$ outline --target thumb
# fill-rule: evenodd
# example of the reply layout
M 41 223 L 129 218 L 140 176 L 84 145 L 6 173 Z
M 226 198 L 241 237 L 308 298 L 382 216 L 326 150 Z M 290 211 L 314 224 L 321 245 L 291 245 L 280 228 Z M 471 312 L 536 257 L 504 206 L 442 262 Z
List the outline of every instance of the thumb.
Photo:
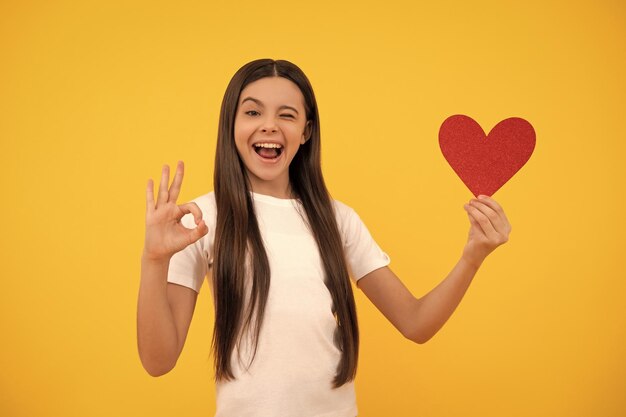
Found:
M 194 229 L 188 229 L 188 234 L 192 242 L 195 242 L 201 238 L 208 233 L 209 229 L 204 220 L 200 220 L 197 225 Z
M 477 220 L 473 217 L 471 213 L 466 209 L 466 213 L 470 222 L 470 227 L 480 232 L 482 232 L 482 228 Z
M 479 225 L 479 224 L 474 218 L 471 214 L 472 213 L 467 212 L 468 218 L 471 224 L 474 226 L 478 227 Z

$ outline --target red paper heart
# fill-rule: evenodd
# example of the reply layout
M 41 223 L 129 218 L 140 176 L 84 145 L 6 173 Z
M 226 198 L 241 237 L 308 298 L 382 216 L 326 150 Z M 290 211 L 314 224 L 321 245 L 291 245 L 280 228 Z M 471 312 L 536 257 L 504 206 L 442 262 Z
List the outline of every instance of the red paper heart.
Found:
M 454 115 L 447 118 L 440 127 L 439 136 L 439 143 L 443 155 L 456 173 L 475 196 L 482 194 L 490 196 L 506 183 L 529 159 L 535 147 L 536 137 L 534 129 L 529 122 L 521 118 L 514 117 L 500 121 L 486 136 L 480 125 L 470 117 L 463 115 Z

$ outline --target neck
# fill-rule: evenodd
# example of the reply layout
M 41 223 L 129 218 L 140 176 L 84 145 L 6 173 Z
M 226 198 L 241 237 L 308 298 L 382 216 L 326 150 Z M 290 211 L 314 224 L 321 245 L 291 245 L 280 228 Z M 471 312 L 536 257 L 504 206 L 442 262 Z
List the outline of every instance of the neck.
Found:
M 251 179 L 251 185 L 252 191 L 256 193 L 270 196 L 281 199 L 292 199 L 294 198 L 292 190 L 289 181 L 285 183 L 280 184 L 255 181 Z

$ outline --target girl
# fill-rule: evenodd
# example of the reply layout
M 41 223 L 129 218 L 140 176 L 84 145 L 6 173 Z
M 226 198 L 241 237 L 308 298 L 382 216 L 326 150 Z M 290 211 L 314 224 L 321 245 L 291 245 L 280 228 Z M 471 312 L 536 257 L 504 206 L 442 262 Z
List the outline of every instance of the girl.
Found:
M 288 61 L 263 59 L 248 63 L 238 70 L 228 85 L 221 108 L 215 165 L 214 190 L 185 204 L 176 205 L 183 178 L 183 164 L 180 160 L 169 190 L 169 167 L 164 165 L 156 203 L 154 199 L 152 179 L 148 181 L 145 244 L 143 252 L 137 317 L 139 354 L 144 367 L 151 376 L 162 376 L 174 367 L 183 348 L 200 288 L 207 275 L 216 310 L 212 346 L 215 362 L 216 416 L 354 417 L 358 414 L 353 383 L 357 368 L 359 336 L 351 279 L 405 337 L 419 344 L 426 342 L 443 326 L 460 301 L 484 258 L 508 239 L 511 228 L 502 208 L 490 197 L 480 196 L 464 206 L 470 221 L 469 237 L 460 259 L 446 279 L 425 296 L 416 299 L 389 268 L 389 257 L 380 249 L 356 213 L 346 205 L 331 199 L 324 183 L 320 162 L 320 125 L 315 97 L 308 79 L 298 67 Z

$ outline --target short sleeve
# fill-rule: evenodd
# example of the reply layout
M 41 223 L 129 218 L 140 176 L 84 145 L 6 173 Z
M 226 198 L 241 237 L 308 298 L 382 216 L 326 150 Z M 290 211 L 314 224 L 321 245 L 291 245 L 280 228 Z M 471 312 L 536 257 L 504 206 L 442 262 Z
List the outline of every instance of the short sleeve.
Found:
M 337 212 L 338 225 L 343 241 L 345 255 L 349 270 L 352 278 L 355 282 L 373 270 L 389 265 L 390 261 L 389 257 L 379 246 L 375 241 L 366 226 L 356 212 L 351 208 L 342 203 L 335 201 L 335 205 Z
M 209 233 L 197 241 L 189 245 L 182 250 L 174 254 L 170 260 L 167 281 L 190 288 L 199 293 L 206 276 L 208 272 L 210 259 L 210 236 L 214 234 L 214 220 L 209 216 L 213 213 L 208 213 L 206 201 L 202 200 L 204 196 L 197 199 L 193 200 L 200 208 L 206 223 L 209 228 Z M 181 219 L 181 224 L 185 227 L 192 229 L 196 227 L 193 215 L 190 213 L 185 215 Z

